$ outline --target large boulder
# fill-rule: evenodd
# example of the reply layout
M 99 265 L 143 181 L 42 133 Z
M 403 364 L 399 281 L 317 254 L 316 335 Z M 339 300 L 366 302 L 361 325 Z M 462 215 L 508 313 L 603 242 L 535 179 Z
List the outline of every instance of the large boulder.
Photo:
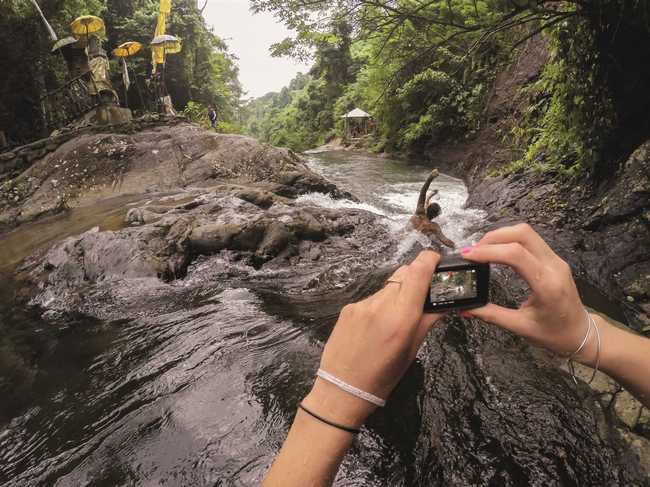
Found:
M 335 185 L 309 169 L 303 159 L 288 149 L 275 148 L 246 136 L 210 132 L 196 125 L 177 121 L 130 134 L 120 133 L 85 133 L 64 143 L 35 162 L 19 176 L 4 183 L 0 189 L 0 229 L 34 219 L 42 215 L 64 210 L 69 207 L 90 205 L 101 199 L 122 194 L 156 193 L 194 187 L 214 186 L 219 183 L 252 184 L 257 185 L 258 194 L 242 187 L 242 194 L 268 206 L 268 192 L 291 198 L 309 192 L 319 192 L 331 194 L 336 197 L 351 195 L 339 191 Z
M 174 206 L 161 206 L 154 200 L 129 210 L 126 215 L 125 228 L 114 231 L 100 231 L 96 228 L 66 239 L 45 251 L 31 255 L 19 269 L 33 302 L 47 309 L 66 311 L 81 309 L 88 298 L 88 291 L 98 287 L 108 290 L 118 290 L 129 286 L 124 282 L 146 280 L 155 288 L 176 285 L 175 281 L 187 277 L 189 267 L 202 257 L 223 256 L 237 263 L 237 272 L 249 275 L 261 268 L 294 272 L 294 288 L 301 289 L 323 290 L 324 282 L 332 282 L 320 278 L 346 260 L 364 266 L 368 255 L 384 254 L 385 260 L 396 243 L 389 235 L 387 227 L 379 223 L 377 215 L 358 209 L 329 209 L 305 205 L 286 198 L 253 189 L 244 191 L 237 184 L 206 190 L 191 200 Z M 353 278 L 354 265 L 349 265 L 344 277 Z M 90 314 L 96 314 L 101 305 L 94 305 Z M 305 272 L 297 272 L 301 265 Z

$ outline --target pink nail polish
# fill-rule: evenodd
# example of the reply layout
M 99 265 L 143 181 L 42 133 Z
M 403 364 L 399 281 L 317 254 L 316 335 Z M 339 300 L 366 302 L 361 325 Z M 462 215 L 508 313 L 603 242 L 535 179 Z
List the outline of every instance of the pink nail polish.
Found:
M 469 247 L 465 247 L 461 250 L 461 254 L 467 254 L 471 252 L 473 250 L 473 246 Z

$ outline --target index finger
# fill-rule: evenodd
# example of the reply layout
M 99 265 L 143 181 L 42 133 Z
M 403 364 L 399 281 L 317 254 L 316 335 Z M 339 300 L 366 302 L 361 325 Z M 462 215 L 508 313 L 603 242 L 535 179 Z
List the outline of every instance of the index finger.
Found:
M 501 244 L 480 244 L 466 250 L 462 255 L 465 259 L 478 262 L 502 264 L 512 267 L 529 285 L 534 292 L 543 293 L 544 287 L 544 280 L 543 267 L 539 259 L 518 242 Z
M 430 286 L 433 274 L 440 260 L 440 255 L 433 251 L 429 250 L 425 250 L 420 253 L 413 262 L 409 265 L 402 285 L 398 297 L 398 303 L 407 308 L 415 307 L 421 313 L 425 298 Z
M 539 259 L 554 257 L 555 253 L 534 229 L 528 224 L 523 223 L 512 226 L 503 227 L 492 231 L 485 234 L 479 244 L 496 244 L 519 243 L 534 256 Z

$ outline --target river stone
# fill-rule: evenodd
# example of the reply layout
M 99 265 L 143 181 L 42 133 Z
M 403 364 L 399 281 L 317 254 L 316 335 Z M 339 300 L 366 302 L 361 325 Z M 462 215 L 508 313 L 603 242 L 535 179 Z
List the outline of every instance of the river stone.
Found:
M 150 210 L 142 208 L 130 208 L 125 217 L 125 222 L 128 224 L 138 224 L 150 223 L 156 221 L 161 218 L 160 214 Z
M 272 256 L 278 255 L 282 251 L 288 246 L 291 240 L 295 238 L 295 236 L 285 224 L 281 222 L 273 221 L 266 226 L 263 241 L 259 244 L 258 252 L 263 256 L 267 255 Z
M 622 390 L 614 396 L 614 404 L 613 402 L 614 409 L 618 417 L 628 428 L 633 429 L 636 427 L 641 415 L 641 413 L 644 408 L 629 392 Z
M 207 224 L 201 226 L 195 227 L 192 231 L 189 237 L 191 247 L 198 253 L 207 254 L 217 252 L 229 247 L 234 238 L 242 229 L 242 225 L 228 224 Z
M 252 188 L 242 188 L 242 189 L 235 191 L 234 195 L 248 202 L 265 209 L 269 208 L 273 204 L 274 200 L 274 196 L 271 192 L 260 189 Z

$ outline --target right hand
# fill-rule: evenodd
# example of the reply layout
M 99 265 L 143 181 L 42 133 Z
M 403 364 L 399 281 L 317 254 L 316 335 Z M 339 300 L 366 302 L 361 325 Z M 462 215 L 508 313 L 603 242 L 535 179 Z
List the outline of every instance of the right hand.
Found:
M 362 301 L 344 307 L 323 351 L 320 367 L 349 384 L 382 398 L 387 398 L 413 361 L 429 330 L 442 314 L 423 314 L 423 305 L 434 272 L 440 258 L 437 253 L 428 250 L 420 253 L 411 264 L 400 267 L 392 276 L 384 288 Z M 354 397 L 323 380 L 317 379 L 314 387 L 303 403 L 331 419 L 342 423 L 357 426 L 376 408 L 364 400 Z
M 543 239 L 527 223 L 514 226 L 504 227 L 486 234 L 477 245 L 463 249 L 462 256 L 468 260 L 485 263 L 495 263 L 509 265 L 528 283 L 532 292 L 526 301 L 517 309 L 509 309 L 491 303 L 483 307 L 463 312 L 462 315 L 477 317 L 511 331 L 546 349 L 568 357 L 577 350 L 585 336 L 587 329 L 587 317 L 573 278 L 570 266 L 553 252 Z M 582 361 L 588 361 L 584 355 L 592 355 L 586 346 L 581 357 L 576 357 Z

